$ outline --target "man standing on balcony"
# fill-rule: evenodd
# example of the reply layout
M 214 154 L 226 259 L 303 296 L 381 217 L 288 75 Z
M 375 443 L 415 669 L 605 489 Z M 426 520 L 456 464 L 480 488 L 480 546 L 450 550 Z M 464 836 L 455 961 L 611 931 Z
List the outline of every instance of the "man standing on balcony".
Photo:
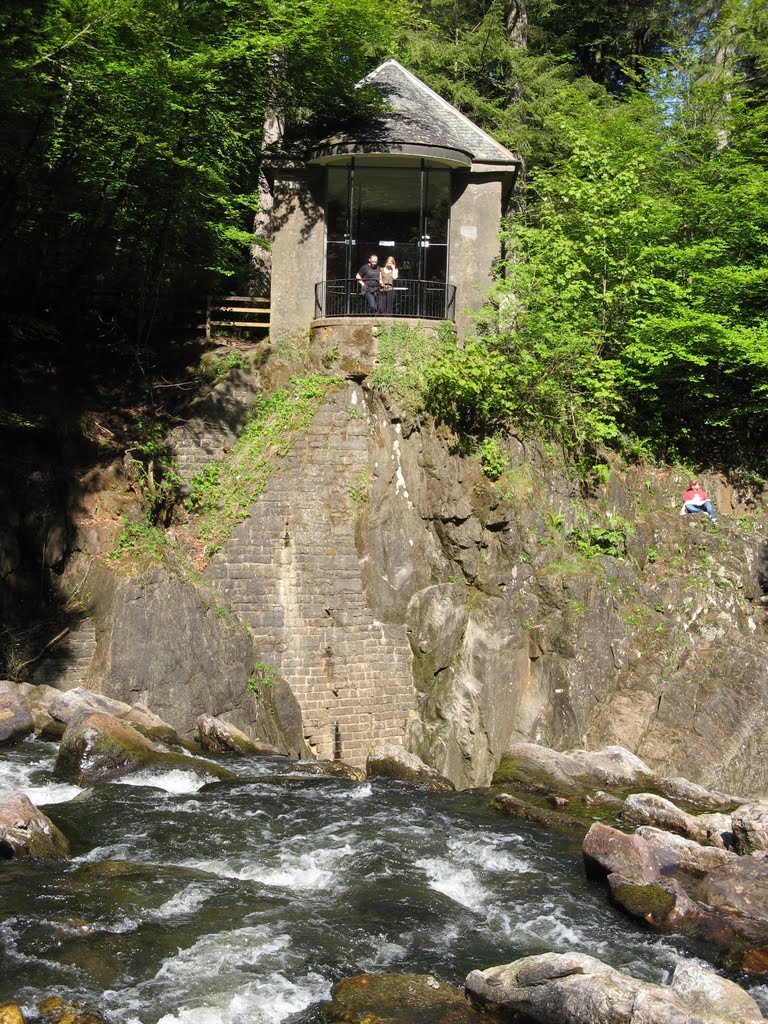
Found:
M 378 300 L 380 285 L 380 273 L 378 265 L 378 255 L 374 253 L 369 256 L 367 263 L 362 266 L 356 275 L 356 280 L 360 283 L 367 302 L 369 313 L 374 316 L 378 311 Z

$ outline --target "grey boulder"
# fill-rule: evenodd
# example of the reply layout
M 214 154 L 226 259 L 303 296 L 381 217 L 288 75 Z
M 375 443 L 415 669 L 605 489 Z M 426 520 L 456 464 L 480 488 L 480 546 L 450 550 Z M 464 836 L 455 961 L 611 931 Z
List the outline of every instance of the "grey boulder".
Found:
M 695 965 L 678 967 L 669 987 L 641 981 L 620 972 L 592 957 L 577 953 L 560 954 L 547 953 L 483 971 L 472 971 L 465 981 L 467 994 L 472 1004 L 492 1013 L 500 1013 L 504 1019 L 532 1024 L 690 1024 L 750 1024 L 763 1019 L 757 1004 L 739 986 Z
M 62 832 L 24 794 L 14 794 L 0 797 L 0 860 L 13 860 L 55 861 L 65 859 L 69 854 L 69 844 Z

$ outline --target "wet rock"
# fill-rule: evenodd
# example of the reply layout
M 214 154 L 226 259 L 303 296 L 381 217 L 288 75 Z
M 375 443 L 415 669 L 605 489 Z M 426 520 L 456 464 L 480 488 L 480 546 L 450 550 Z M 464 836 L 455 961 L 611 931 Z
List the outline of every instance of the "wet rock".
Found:
M 213 609 L 226 603 L 224 595 L 200 580 L 192 584 L 184 580 L 170 556 L 167 562 L 131 576 L 83 553 L 69 568 L 81 578 L 87 575 L 87 587 L 91 597 L 96 649 L 87 667 L 89 686 L 118 701 L 149 708 L 188 742 L 195 734 L 197 718 L 203 713 L 220 716 L 294 757 L 308 756 L 299 706 L 287 682 L 279 677 L 272 687 L 262 687 L 258 698 L 246 688 L 257 655 L 253 640 L 233 612 L 222 619 Z
M 28 707 L 18 694 L 14 684 L 3 681 L 0 685 L 0 745 L 8 745 L 18 742 L 34 731 L 34 719 Z
M 47 816 L 37 809 L 27 797 L 21 794 L 0 797 L 0 860 L 21 860 L 52 861 L 65 859 L 69 854 L 69 845 L 66 838 Z
M 768 926 L 732 913 L 723 913 L 691 898 L 676 878 L 661 878 L 654 882 L 639 886 L 617 874 L 608 876 L 608 884 L 611 901 L 634 917 L 663 932 L 683 935 L 692 940 L 703 942 L 718 950 L 721 958 L 732 970 L 749 970 L 744 965 L 746 959 L 755 960 L 768 951 Z
M 768 850 L 768 803 L 749 803 L 737 808 L 731 816 L 731 825 L 734 843 L 737 853 L 746 854 Z
M 280 756 L 280 751 L 273 745 L 249 738 L 246 734 L 236 727 L 214 716 L 202 715 L 197 719 L 197 725 L 200 745 L 202 750 L 210 752 L 221 752 L 228 751 L 243 754 L 253 754 L 265 756 Z
M 50 713 L 51 704 L 61 695 L 60 691 L 48 685 L 22 682 L 17 684 L 17 691 L 31 712 L 34 722 L 34 731 L 36 735 L 51 739 L 60 739 L 66 725 L 53 717 Z
M 84 687 L 77 687 L 64 692 L 58 692 L 49 709 L 52 716 L 63 723 L 68 724 L 76 717 L 85 713 L 98 712 L 115 717 L 120 717 L 130 710 L 130 705 L 113 699 L 104 695 L 96 693 Z
M 25 1019 L 21 1009 L 16 1003 L 5 1003 L 0 1006 L 0 1024 L 25 1024 Z
M 155 744 L 140 734 L 135 728 L 105 714 L 95 713 L 80 717 L 75 717 L 67 727 L 62 739 L 56 765 L 57 774 L 81 786 L 110 781 L 143 769 L 165 771 L 174 769 L 193 772 L 202 776 L 211 776 L 219 780 L 237 779 L 237 775 L 215 764 L 185 755 L 163 751 Z
M 356 782 L 365 781 L 366 777 L 365 771 L 340 761 L 306 761 L 298 762 L 292 766 L 291 771 L 299 773 L 313 775 L 321 775 Z
M 93 879 L 119 879 L 128 877 L 148 880 L 155 885 L 168 878 L 185 882 L 204 880 L 214 877 L 210 873 L 200 869 L 177 865 L 160 865 L 148 863 L 112 860 L 83 864 L 70 873 L 69 877 L 76 882 L 90 883 Z
M 646 764 L 624 747 L 612 746 L 593 752 L 582 750 L 563 753 L 532 743 L 518 743 L 511 747 L 502 757 L 498 768 L 493 777 L 493 784 L 511 784 L 535 792 L 583 795 L 587 790 L 601 788 L 624 788 L 648 783 L 654 776 Z
M 658 862 L 660 875 L 677 877 L 690 893 L 713 908 L 729 914 L 736 913 L 764 923 L 768 928 L 768 858 L 762 855 L 742 856 L 730 851 L 703 846 L 691 840 L 646 826 L 639 829 L 636 838 L 647 844 Z
M 534 1024 L 654 1024 L 749 1024 L 763 1019 L 757 1004 L 739 987 L 700 968 L 701 973 L 682 971 L 677 982 L 668 987 L 641 981 L 613 969 L 595 958 L 579 953 L 559 954 L 550 953 L 522 959 L 507 965 L 470 973 L 465 983 L 470 1002 L 480 1007 L 505 1014 L 504 1018 Z
M 665 932 L 682 934 L 716 948 L 724 964 L 730 969 L 762 974 L 768 970 L 768 861 L 755 857 L 741 857 L 729 851 L 703 846 L 682 837 L 645 826 L 634 837 L 598 824 L 592 826 L 584 842 L 584 861 L 588 877 L 606 880 L 612 902 L 646 924 Z
M 519 743 L 514 745 L 504 754 L 492 779 L 492 784 L 511 784 L 522 789 L 534 792 L 566 794 L 582 793 L 592 785 L 593 777 L 580 762 L 570 756 L 533 743 Z
M 428 975 L 408 974 L 384 974 L 380 975 L 363 975 L 342 980 L 333 986 L 330 1003 L 324 1009 L 325 1024 L 479 1024 L 490 1019 L 485 1015 L 481 1015 L 468 1004 L 462 992 Z
M 751 996 L 740 986 L 704 968 L 696 961 L 684 960 L 679 962 L 675 968 L 670 986 L 684 998 L 694 1011 L 703 1013 L 710 1012 L 714 1009 L 725 1015 L 740 1015 L 748 1019 L 755 1017 L 757 1005 Z
M 49 713 L 55 719 L 68 725 L 77 718 L 95 712 L 104 714 L 127 723 L 148 739 L 169 743 L 179 743 L 179 737 L 175 729 L 145 707 L 138 705 L 132 705 L 89 690 L 83 687 L 78 687 L 63 693 L 59 693 L 49 706 Z
M 135 704 L 130 706 L 128 711 L 119 717 L 124 721 L 131 725 L 139 732 L 147 738 L 161 743 L 174 744 L 190 747 L 190 743 L 184 741 L 173 727 L 158 716 L 145 706 Z
M 692 827 L 690 823 L 691 815 L 681 810 L 668 799 L 648 793 L 632 794 L 626 799 L 624 807 L 624 816 L 628 821 L 638 824 L 648 824 L 673 831 L 685 836 L 691 836 Z
M 627 834 L 597 822 L 590 827 L 583 844 L 583 854 L 586 874 L 589 879 L 604 880 L 609 874 L 617 873 L 634 882 L 647 883 L 656 880 L 659 876 L 659 861 L 650 846 L 639 836 Z
M 579 764 L 583 765 L 586 770 L 592 772 L 600 785 L 609 788 L 624 788 L 646 784 L 654 778 L 652 770 L 635 754 L 623 747 L 614 745 L 595 751 L 578 750 L 572 751 L 570 756 Z
M 39 1006 L 39 1014 L 34 1019 L 34 1024 L 105 1024 L 104 1018 L 86 1009 L 64 1002 L 60 997 L 52 997 L 42 1002 Z
M 731 816 L 726 814 L 713 812 L 711 813 L 694 815 L 695 827 L 705 829 L 701 842 L 724 849 L 731 849 L 733 845 L 732 822 Z
M 551 830 L 571 835 L 583 837 L 589 829 L 589 824 L 579 819 L 560 811 L 540 807 L 509 794 L 503 793 L 497 796 L 493 802 L 494 807 L 502 813 L 509 814 L 522 820 L 532 821 Z M 565 806 L 569 805 L 566 800 Z
M 395 744 L 387 744 L 371 751 L 367 757 L 366 770 L 368 778 L 382 778 L 411 783 L 425 789 L 444 792 L 454 791 L 454 786 L 450 781 L 428 766 L 419 758 Z
M 624 805 L 624 801 L 614 795 L 598 789 L 595 793 L 585 795 L 584 802 L 585 807 L 589 807 L 597 805 L 601 805 L 605 807 L 611 807 L 617 810 L 623 809 Z
M 668 920 L 678 906 L 679 898 L 686 896 L 679 886 L 675 887 L 669 880 L 662 880 L 640 884 L 631 881 L 618 873 L 614 873 L 607 876 L 607 881 L 611 902 L 620 907 L 632 916 L 656 928 L 666 928 Z

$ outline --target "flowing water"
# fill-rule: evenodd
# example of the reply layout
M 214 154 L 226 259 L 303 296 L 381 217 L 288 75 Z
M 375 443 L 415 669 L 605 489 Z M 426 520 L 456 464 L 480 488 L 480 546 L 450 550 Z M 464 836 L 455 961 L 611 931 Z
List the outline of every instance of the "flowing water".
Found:
M 468 972 L 539 952 L 580 950 L 647 980 L 664 981 L 686 950 L 676 940 L 647 933 L 608 905 L 604 891 L 584 881 L 579 844 L 489 810 L 487 794 L 432 795 L 393 785 L 348 782 L 296 775 L 286 759 L 226 759 L 242 780 L 207 785 L 189 772 L 129 777 L 121 783 L 85 789 L 59 783 L 53 774 L 56 746 L 31 740 L 0 759 L 0 792 L 26 792 L 71 840 L 72 860 L 57 866 L 5 866 L 0 876 L 0 1001 L 13 1000 L 31 1010 L 50 993 L 88 1005 L 118 1024 L 315 1023 L 334 981 L 361 972 L 427 972 L 460 986 Z

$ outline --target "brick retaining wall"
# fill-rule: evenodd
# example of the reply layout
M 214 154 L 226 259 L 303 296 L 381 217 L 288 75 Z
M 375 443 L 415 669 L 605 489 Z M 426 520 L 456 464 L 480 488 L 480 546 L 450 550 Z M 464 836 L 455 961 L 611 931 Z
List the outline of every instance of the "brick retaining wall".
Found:
M 206 578 L 223 591 L 234 610 L 253 628 L 255 645 L 262 659 L 288 680 L 302 708 L 307 740 L 319 758 L 339 757 L 349 763 L 362 765 L 370 748 L 385 741 L 402 742 L 407 718 L 416 705 L 411 669 L 412 656 L 404 625 L 378 622 L 366 599 L 355 541 L 355 522 L 363 507 L 353 493 L 363 488 L 369 459 L 370 424 L 360 387 L 349 383 L 317 413 L 306 436 L 301 438 L 269 479 L 266 489 L 206 570 Z

